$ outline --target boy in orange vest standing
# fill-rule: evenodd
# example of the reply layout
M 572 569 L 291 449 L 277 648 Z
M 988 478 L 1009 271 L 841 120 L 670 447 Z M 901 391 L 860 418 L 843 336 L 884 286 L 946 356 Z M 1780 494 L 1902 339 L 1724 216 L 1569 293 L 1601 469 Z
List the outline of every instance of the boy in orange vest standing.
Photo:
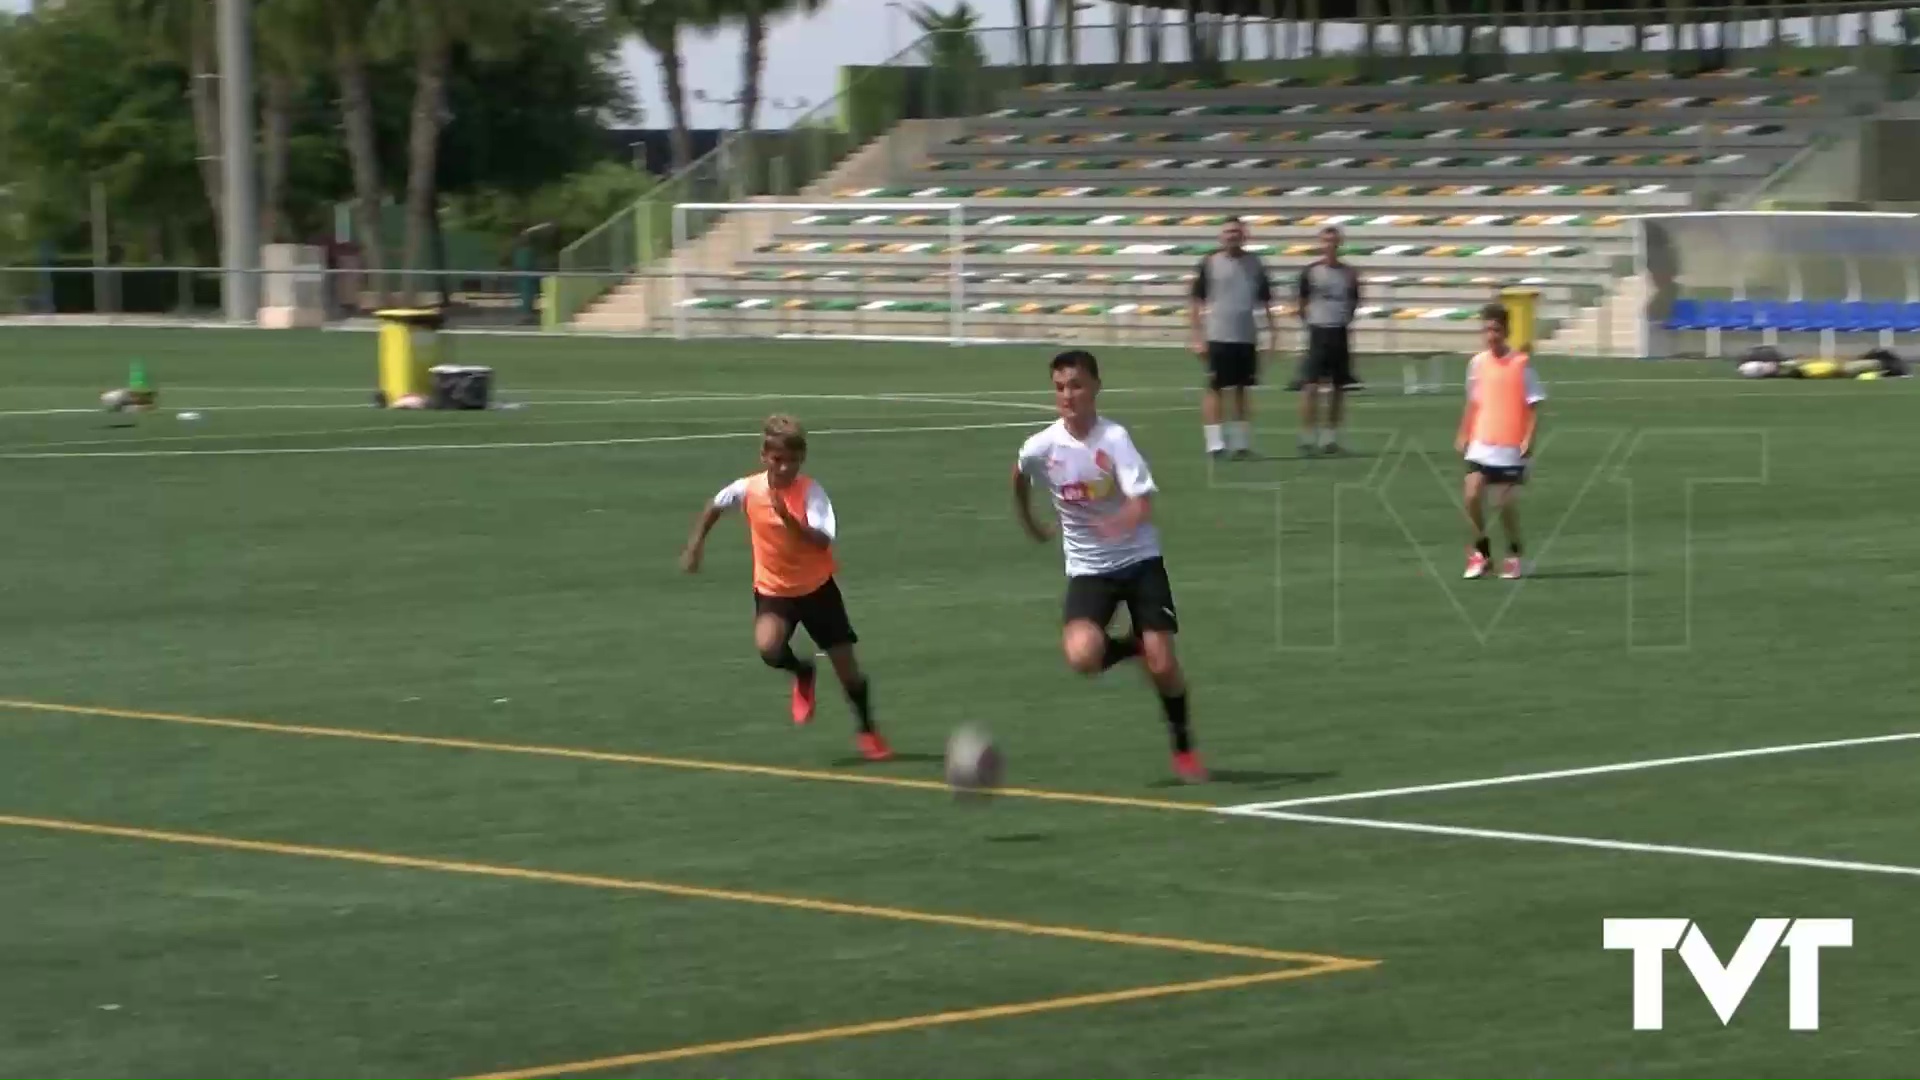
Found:
M 1526 352 L 1512 349 L 1508 345 L 1509 312 L 1498 303 L 1485 306 L 1481 313 L 1486 348 L 1471 359 L 1466 377 L 1466 402 L 1455 446 L 1466 460 L 1464 500 L 1474 539 L 1463 577 L 1470 579 L 1485 577 L 1492 557 L 1483 508 L 1483 495 L 1490 486 L 1509 548 L 1499 576 L 1516 580 L 1524 575 L 1523 551 L 1515 501 L 1518 488 L 1524 483 L 1538 427 L 1539 405 L 1547 396 Z
M 795 725 L 811 722 L 816 704 L 814 662 L 798 657 L 789 643 L 796 628 L 804 628 L 817 647 L 826 653 L 854 711 L 858 725 L 857 746 L 867 760 L 882 761 L 891 758 L 891 750 L 872 724 L 868 682 L 854 656 L 856 636 L 835 577 L 836 564 L 832 550 L 837 528 L 833 507 L 823 487 L 801 472 L 807 452 L 807 437 L 798 420 L 777 414 L 764 422 L 761 455 L 763 470 L 726 486 L 701 510 L 680 563 L 687 573 L 699 571 L 706 537 L 724 512 L 738 507 L 746 517 L 753 560 L 756 647 L 766 665 L 792 673 L 791 712 Z

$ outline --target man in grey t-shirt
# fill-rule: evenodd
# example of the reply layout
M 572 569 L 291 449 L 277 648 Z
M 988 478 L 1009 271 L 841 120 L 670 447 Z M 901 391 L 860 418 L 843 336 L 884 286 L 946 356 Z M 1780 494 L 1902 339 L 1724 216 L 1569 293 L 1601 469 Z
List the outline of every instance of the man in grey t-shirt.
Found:
M 1340 259 L 1342 236 L 1339 229 L 1330 226 L 1320 231 L 1323 255 L 1301 271 L 1297 284 L 1299 313 L 1306 327 L 1306 347 L 1296 385 L 1301 391 L 1300 451 L 1309 455 L 1317 448 L 1326 453 L 1338 453 L 1338 433 L 1343 417 L 1345 392 L 1359 387 L 1352 370 L 1349 330 L 1361 303 L 1360 278 L 1354 267 Z M 1320 428 L 1316 414 L 1317 404 L 1323 393 L 1328 400 L 1326 425 Z
M 1276 332 L 1271 312 L 1272 291 L 1268 273 L 1258 257 L 1245 249 L 1247 227 L 1237 218 L 1230 218 L 1222 228 L 1220 248 L 1204 257 L 1198 266 L 1191 287 L 1189 314 L 1192 351 L 1208 364 L 1209 376 L 1202 404 L 1204 438 L 1207 452 L 1215 457 L 1229 452 L 1240 459 L 1251 455 L 1251 431 L 1248 419 L 1247 389 L 1258 383 L 1259 323 L 1264 320 L 1270 341 Z M 1232 422 L 1221 425 L 1220 392 L 1232 391 Z

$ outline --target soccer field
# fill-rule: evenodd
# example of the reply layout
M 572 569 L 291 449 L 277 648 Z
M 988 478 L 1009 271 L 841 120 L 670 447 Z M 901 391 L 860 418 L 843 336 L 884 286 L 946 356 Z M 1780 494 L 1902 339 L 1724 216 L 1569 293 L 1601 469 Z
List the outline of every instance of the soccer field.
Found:
M 1211 466 L 1200 452 L 1194 359 L 1175 352 L 1102 351 L 1106 414 L 1128 425 L 1153 466 L 1207 786 L 1171 784 L 1159 708 L 1131 667 L 1088 682 L 1059 657 L 1060 553 L 1025 541 L 1013 521 L 1007 478 L 1021 438 L 1051 420 L 1044 347 L 457 338 L 459 360 L 493 365 L 508 412 L 403 414 L 369 409 L 375 339 L 355 333 L 0 329 L 0 493 L 7 511 L 0 682 L 0 1075 L 293 1076 L 1907 1074 L 1915 1067 L 1920 718 L 1915 718 L 1913 384 L 1743 382 L 1723 364 L 1540 361 L 1552 398 L 1526 512 L 1538 574 L 1523 582 L 1460 581 L 1456 394 L 1401 396 L 1398 361 L 1359 359 L 1381 391 L 1355 400 L 1347 458 L 1296 460 L 1291 397 L 1261 394 L 1264 460 Z M 786 683 L 755 656 L 742 523 L 723 520 L 698 577 L 674 564 L 701 501 L 756 465 L 758 421 L 775 409 L 799 415 L 839 515 L 841 574 L 895 762 L 863 764 L 830 679 L 811 728 L 787 720 Z M 1633 1031 L 1632 957 L 1602 948 L 1603 918 L 1696 918 L 1724 961 L 1757 917 L 1854 919 L 1853 947 L 1821 952 L 1819 1032 L 1788 1031 L 1787 950 L 1774 953 L 1725 1027 L 1676 955 L 1665 961 L 1665 1030 Z M 984 803 L 955 802 L 940 781 L 946 735 L 969 720 L 989 726 L 1008 756 L 1010 790 Z M 160 386 L 162 410 L 118 429 L 92 405 L 139 357 Z

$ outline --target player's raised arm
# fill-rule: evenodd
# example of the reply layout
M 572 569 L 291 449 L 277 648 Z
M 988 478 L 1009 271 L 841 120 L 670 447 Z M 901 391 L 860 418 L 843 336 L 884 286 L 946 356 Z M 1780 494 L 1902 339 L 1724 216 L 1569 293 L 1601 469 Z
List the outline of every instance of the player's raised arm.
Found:
M 686 573 L 698 572 L 702 562 L 705 540 L 724 512 L 739 506 L 747 490 L 747 480 L 740 479 L 724 488 L 704 506 L 696 517 L 691 534 L 681 556 L 680 565 Z

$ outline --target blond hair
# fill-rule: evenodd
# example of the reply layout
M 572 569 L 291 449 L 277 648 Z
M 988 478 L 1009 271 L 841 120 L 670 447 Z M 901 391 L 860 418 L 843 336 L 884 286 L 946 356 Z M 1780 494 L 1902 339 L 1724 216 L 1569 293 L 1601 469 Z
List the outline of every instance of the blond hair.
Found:
M 763 447 L 780 449 L 790 453 L 804 453 L 807 449 L 807 437 L 803 425 L 794 417 L 783 414 L 775 414 L 767 418 L 763 426 Z

